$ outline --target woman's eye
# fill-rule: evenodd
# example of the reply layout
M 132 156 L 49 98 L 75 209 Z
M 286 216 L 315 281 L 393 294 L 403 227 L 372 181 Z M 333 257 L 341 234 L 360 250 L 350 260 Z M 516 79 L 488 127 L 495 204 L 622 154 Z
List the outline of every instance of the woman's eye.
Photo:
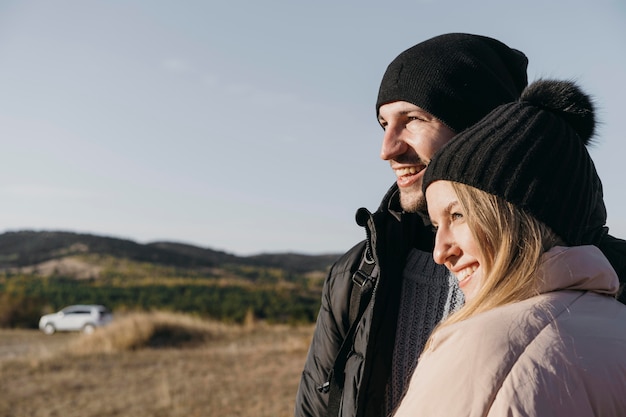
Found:
M 452 212 L 451 217 L 453 221 L 455 220 L 458 220 L 463 218 L 463 215 L 460 213 L 453 213 Z

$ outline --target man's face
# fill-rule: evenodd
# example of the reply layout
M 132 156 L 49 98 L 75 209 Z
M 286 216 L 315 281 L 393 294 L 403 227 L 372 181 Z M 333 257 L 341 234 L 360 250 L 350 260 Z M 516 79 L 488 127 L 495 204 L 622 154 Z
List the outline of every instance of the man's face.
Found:
M 397 177 L 397 182 L 400 192 L 400 198 L 402 209 L 407 212 L 415 212 L 426 209 L 425 199 L 422 192 L 422 182 L 424 171 L 434 153 L 452 138 L 456 134 L 436 118 L 416 105 L 403 101 L 397 101 L 380 106 L 378 120 L 385 131 L 381 151 L 381 158 L 389 162 Z

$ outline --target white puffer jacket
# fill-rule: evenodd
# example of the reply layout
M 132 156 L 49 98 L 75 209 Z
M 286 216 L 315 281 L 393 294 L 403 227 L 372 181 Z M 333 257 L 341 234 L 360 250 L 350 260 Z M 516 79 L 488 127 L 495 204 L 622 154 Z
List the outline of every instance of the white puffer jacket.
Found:
M 626 307 L 611 296 L 617 291 L 619 283 L 615 272 L 600 250 L 592 246 L 554 248 L 545 254 L 540 273 L 545 277 L 541 295 L 521 302 L 497 308 L 444 328 L 437 332 L 429 349 L 423 354 L 413 375 L 406 395 L 396 412 L 395 417 L 415 416 L 476 417 L 527 417 L 626 416 Z

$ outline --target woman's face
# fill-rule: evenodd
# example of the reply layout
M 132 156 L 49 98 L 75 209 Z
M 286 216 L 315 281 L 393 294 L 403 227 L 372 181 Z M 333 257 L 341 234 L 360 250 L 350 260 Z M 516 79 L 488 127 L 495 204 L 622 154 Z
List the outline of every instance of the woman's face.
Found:
M 482 277 L 484 260 L 479 249 L 479 245 L 469 227 L 466 216 L 459 202 L 456 194 L 450 182 L 441 180 L 431 183 L 426 191 L 426 197 L 429 216 L 436 230 L 435 247 L 433 253 L 433 257 L 436 263 L 445 265 L 459 280 L 459 285 L 465 296 L 466 301 L 470 300 L 476 295 L 482 284 Z

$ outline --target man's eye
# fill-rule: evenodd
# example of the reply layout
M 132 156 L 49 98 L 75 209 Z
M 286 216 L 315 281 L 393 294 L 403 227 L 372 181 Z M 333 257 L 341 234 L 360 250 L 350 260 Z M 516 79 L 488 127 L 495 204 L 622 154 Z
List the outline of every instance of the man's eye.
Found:
M 427 119 L 420 115 L 408 115 L 407 118 L 410 121 L 416 121 L 416 120 L 424 122 L 428 121 Z

